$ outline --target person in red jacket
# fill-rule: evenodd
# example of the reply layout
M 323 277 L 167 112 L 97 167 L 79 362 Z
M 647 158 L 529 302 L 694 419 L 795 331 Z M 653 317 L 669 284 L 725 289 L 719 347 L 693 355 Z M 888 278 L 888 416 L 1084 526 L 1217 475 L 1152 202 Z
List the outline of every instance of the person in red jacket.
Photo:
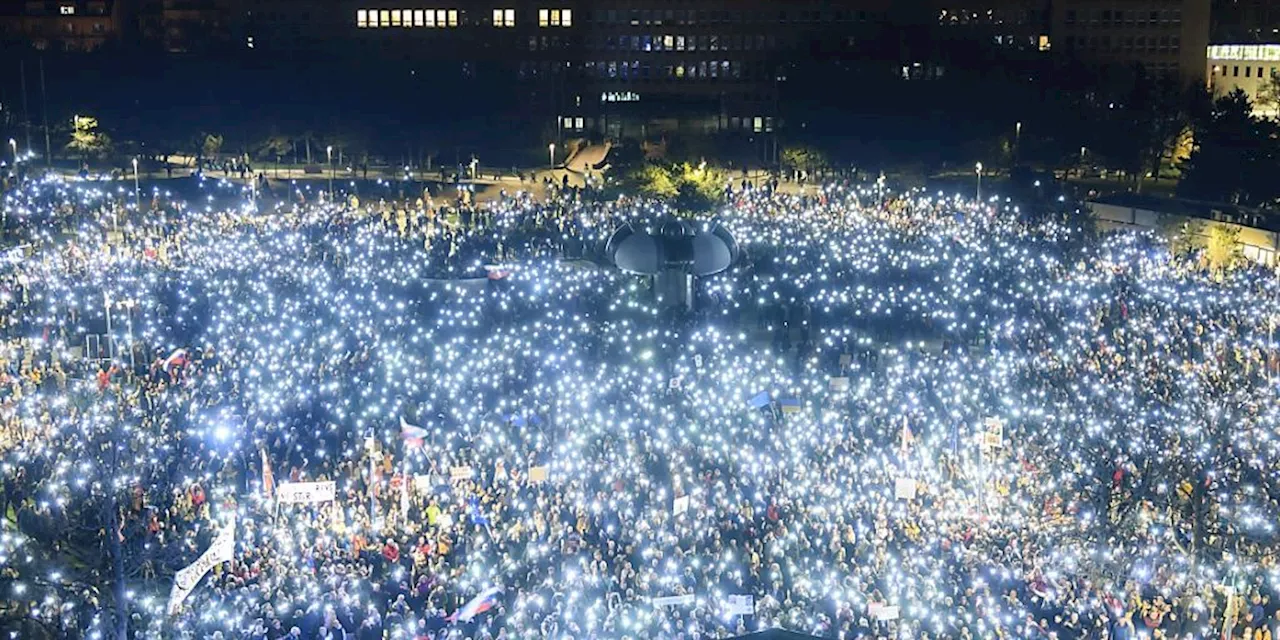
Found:
M 382 552 L 383 557 L 390 563 L 398 563 L 400 555 L 400 552 L 398 547 L 392 539 L 387 539 Z

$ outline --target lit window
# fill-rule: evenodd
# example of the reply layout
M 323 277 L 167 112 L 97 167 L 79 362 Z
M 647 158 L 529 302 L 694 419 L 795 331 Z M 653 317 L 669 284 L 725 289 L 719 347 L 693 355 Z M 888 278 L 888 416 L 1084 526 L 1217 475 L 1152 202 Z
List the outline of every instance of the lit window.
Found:
M 425 13 L 425 27 L 435 27 L 436 23 L 435 18 L 436 12 L 432 10 L 427 10 Z
M 448 27 L 458 27 L 458 10 L 448 10 Z
M 539 27 L 572 27 L 572 9 L 539 9 Z
M 391 26 L 401 26 L 401 11 L 395 9 L 391 10 L 390 9 Z
M 447 26 L 447 10 L 435 10 L 435 26 L 442 28 Z
M 515 27 L 515 9 L 493 9 L 493 25 L 496 27 Z
M 753 122 L 753 129 L 755 133 L 760 133 L 764 131 L 764 119 L 761 117 L 754 117 Z
M 255 47 L 254 39 L 252 36 L 248 36 L 247 39 L 247 48 L 252 49 Z
M 419 9 L 414 11 L 414 27 L 421 27 L 425 26 L 424 10 Z
M 413 10 L 409 9 L 405 9 L 402 11 L 403 23 L 403 27 L 412 27 L 414 26 L 412 18 L 413 14 Z
M 390 10 L 379 10 L 379 27 L 385 27 L 390 26 Z
M 364 9 L 357 10 L 357 26 L 360 28 L 364 28 L 368 26 L 368 11 Z
M 73 5 L 61 5 L 59 8 L 61 15 L 75 15 L 76 11 L 76 7 Z
M 1040 35 L 1038 39 L 1038 45 L 1039 51 L 1045 52 L 1050 50 L 1051 46 L 1050 39 L 1048 35 Z
M 575 120 L 575 128 L 579 130 L 584 129 L 584 118 L 578 116 Z

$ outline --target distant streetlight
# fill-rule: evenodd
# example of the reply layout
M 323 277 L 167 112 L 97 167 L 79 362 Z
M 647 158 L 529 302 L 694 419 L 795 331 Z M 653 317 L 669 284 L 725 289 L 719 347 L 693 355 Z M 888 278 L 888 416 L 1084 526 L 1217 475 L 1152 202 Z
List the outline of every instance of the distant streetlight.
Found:
M 1019 120 L 1015 125 L 1015 139 L 1013 151 L 1015 166 L 1019 158 L 1020 146 L 1020 137 L 1022 126 L 1022 124 Z
M 136 156 L 132 159 L 132 163 L 135 181 L 135 201 L 139 209 L 141 208 L 140 199 L 139 177 L 138 168 L 139 162 Z
M 17 141 L 13 138 L 10 138 L 8 142 L 11 147 L 13 155 L 13 159 L 15 166 L 18 162 Z
M 332 201 L 334 195 L 333 190 L 334 168 L 332 154 L 333 149 L 332 144 L 326 147 L 327 161 L 330 169 L 329 186 L 329 192 L 330 200 Z
M 555 142 L 548 144 L 549 156 L 549 163 L 551 168 L 554 169 L 555 165 Z
M 977 178 L 976 195 L 976 199 L 980 204 L 981 200 L 981 180 L 983 169 L 983 165 L 981 162 L 977 162 L 975 166 L 975 170 Z

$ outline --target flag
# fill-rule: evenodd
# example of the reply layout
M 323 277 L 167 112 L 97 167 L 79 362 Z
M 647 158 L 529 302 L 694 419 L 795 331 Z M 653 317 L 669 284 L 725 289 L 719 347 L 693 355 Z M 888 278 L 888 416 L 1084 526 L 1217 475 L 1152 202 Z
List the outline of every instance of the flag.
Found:
M 496 606 L 498 594 L 503 590 L 499 587 L 490 587 L 479 594 L 445 619 L 450 622 L 466 622 Z
M 787 398 L 779 399 L 779 406 L 784 413 L 791 413 L 801 411 L 801 402 L 796 398 L 791 397 Z
M 752 407 L 759 409 L 769 405 L 770 401 L 768 392 L 762 391 L 751 398 L 749 401 Z
M 490 521 L 481 511 L 478 498 L 472 495 L 468 500 L 468 513 L 472 524 L 483 526 L 487 528 L 490 526 Z
M 426 429 L 409 424 L 401 416 L 400 420 L 401 432 L 401 437 L 407 446 L 417 448 L 422 447 L 428 434 Z
M 400 505 L 401 517 L 407 519 L 407 515 L 409 506 L 409 486 L 411 479 L 407 471 L 407 461 L 403 472 L 402 470 L 400 488 Z
M 275 486 L 274 475 L 266 452 L 263 447 L 260 451 L 262 467 L 262 482 L 264 497 L 269 500 L 273 495 Z
M 903 428 L 901 434 L 901 447 L 904 454 L 914 442 L 914 436 L 909 426 L 909 424 L 904 421 Z

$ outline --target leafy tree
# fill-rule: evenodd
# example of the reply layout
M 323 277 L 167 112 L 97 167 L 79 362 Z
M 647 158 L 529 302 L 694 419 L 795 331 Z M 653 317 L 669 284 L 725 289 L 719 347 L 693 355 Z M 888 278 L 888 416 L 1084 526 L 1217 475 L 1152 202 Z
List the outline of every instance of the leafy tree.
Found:
M 204 157 L 216 157 L 222 148 L 224 140 L 223 136 L 216 134 L 206 133 L 203 138 L 201 145 L 201 152 Z
M 1208 237 L 1205 248 L 1205 259 L 1211 268 L 1217 271 L 1224 271 L 1237 265 L 1242 257 L 1238 227 L 1221 223 L 1214 223 L 1208 226 Z
M 698 212 L 710 210 L 721 200 L 727 178 L 722 172 L 703 163 L 695 166 L 686 163 L 673 168 L 678 175 L 676 182 L 678 191 L 677 206 L 684 210 Z
M 272 134 L 258 144 L 255 155 L 261 159 L 266 160 L 273 159 L 287 154 L 292 147 L 292 142 L 289 137 L 281 134 Z
M 826 167 L 828 163 L 826 157 L 820 150 L 808 145 L 788 146 L 782 150 L 780 161 L 785 170 L 793 172 L 803 171 L 812 172 Z
M 668 168 L 654 164 L 646 164 L 634 172 L 632 179 L 636 188 L 642 195 L 658 198 L 673 198 L 679 193 L 679 188 Z
M 1266 203 L 1280 196 L 1280 181 L 1274 179 L 1280 169 L 1280 140 L 1275 122 L 1254 117 L 1251 102 L 1243 90 L 1238 89 L 1229 95 L 1219 98 L 1206 108 L 1198 109 L 1194 119 L 1194 142 L 1190 156 L 1182 165 L 1183 177 L 1179 187 L 1180 196 L 1235 203 Z
M 1255 100 L 1255 105 L 1259 111 L 1272 118 L 1280 117 L 1280 74 L 1273 74 L 1264 82 L 1259 87 L 1256 93 Z
M 112 145 L 110 137 L 99 130 L 98 120 L 94 117 L 84 116 L 74 116 L 70 140 L 66 146 L 67 150 L 86 159 L 101 158 L 109 153 Z
M 1204 233 L 1205 221 L 1180 217 L 1168 217 L 1163 224 L 1160 231 L 1161 235 L 1169 244 L 1170 252 L 1176 255 L 1184 255 L 1204 248 Z

